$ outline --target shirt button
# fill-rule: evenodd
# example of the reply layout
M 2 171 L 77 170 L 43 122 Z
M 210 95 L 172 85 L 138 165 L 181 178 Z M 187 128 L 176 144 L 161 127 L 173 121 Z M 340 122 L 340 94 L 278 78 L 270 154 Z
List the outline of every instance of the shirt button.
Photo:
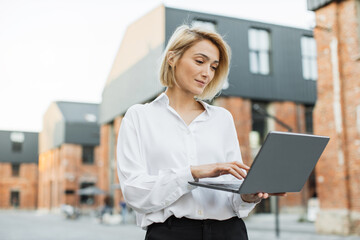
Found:
M 197 214 L 201 216 L 203 214 L 202 211 L 202 210 L 199 209 L 197 213 L 199 213 Z

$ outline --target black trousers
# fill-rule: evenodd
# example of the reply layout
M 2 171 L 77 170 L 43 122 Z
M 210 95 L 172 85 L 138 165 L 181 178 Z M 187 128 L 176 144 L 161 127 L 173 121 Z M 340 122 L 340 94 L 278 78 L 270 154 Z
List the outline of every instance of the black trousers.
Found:
M 155 223 L 149 226 L 146 233 L 145 240 L 248 240 L 247 232 L 246 227 L 242 219 L 236 217 L 226 220 L 221 221 L 217 220 L 195 220 L 184 218 L 177 218 L 172 216 L 163 223 Z

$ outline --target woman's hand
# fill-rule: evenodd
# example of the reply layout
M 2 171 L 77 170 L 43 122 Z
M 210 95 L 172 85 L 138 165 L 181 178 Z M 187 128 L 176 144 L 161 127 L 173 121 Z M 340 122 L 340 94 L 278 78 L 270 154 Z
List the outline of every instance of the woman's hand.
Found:
M 270 196 L 286 196 L 286 193 L 271 193 L 273 194 L 265 193 L 257 193 L 255 194 L 241 194 L 241 197 L 244 202 L 252 203 L 256 203 L 261 201 L 262 199 L 266 199 Z
M 213 177 L 217 177 L 221 175 L 228 174 L 230 174 L 239 179 L 242 179 L 246 177 L 246 172 L 241 169 L 247 170 L 246 171 L 250 169 L 250 167 L 242 163 L 235 161 L 234 162 L 220 163 L 209 164 L 196 166 L 191 166 L 191 171 L 192 175 L 196 180 L 202 178 Z

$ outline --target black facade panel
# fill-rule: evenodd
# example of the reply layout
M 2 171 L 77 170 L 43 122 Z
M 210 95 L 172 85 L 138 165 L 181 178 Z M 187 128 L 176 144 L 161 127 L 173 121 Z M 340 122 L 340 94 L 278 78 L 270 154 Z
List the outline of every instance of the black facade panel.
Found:
M 97 124 L 93 124 L 89 123 L 90 124 L 83 123 L 69 122 L 71 123 L 66 123 L 65 130 L 65 143 L 69 143 L 83 145 L 96 146 L 100 144 L 100 128 Z
M 200 19 L 212 21 L 216 23 L 217 30 L 225 39 L 232 49 L 232 59 L 229 77 L 229 88 L 222 91 L 222 96 L 237 96 L 245 98 L 267 101 L 292 101 L 309 104 L 314 104 L 316 100 L 316 81 L 305 80 L 302 75 L 301 36 L 313 36 L 312 31 L 308 30 L 288 27 L 240 19 L 208 14 L 193 12 L 178 9 L 166 8 L 166 44 L 176 27 L 184 23 L 190 24 L 193 19 Z M 264 75 L 254 74 L 250 72 L 249 54 L 248 31 L 251 28 L 266 29 L 270 34 L 271 53 L 270 54 L 270 75 Z
M 24 134 L 24 140 L 19 146 L 18 151 L 13 151 L 13 142 L 11 141 L 11 137 L 12 131 L 0 131 L 0 162 L 21 163 L 38 163 L 38 133 L 30 132 L 19 132 Z M 13 131 L 16 132 L 18 131 Z
M 98 124 L 99 112 L 99 104 L 86 103 L 70 102 L 57 102 L 60 112 L 61 110 L 62 120 L 58 122 L 51 122 L 51 124 L 54 124 L 54 129 L 50 136 L 53 140 L 53 144 L 50 149 L 53 148 L 58 147 L 65 143 L 69 143 L 83 145 L 87 145 L 94 146 L 99 145 L 100 141 L 100 128 Z

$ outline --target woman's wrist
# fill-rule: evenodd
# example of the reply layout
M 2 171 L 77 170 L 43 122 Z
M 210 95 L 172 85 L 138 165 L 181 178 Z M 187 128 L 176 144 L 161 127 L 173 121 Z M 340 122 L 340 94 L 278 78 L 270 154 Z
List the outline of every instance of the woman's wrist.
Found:
M 196 167 L 194 166 L 190 166 L 191 173 L 194 179 L 194 181 L 198 182 L 199 180 L 199 178 L 197 172 L 198 172 Z
M 252 202 L 250 202 L 245 198 L 244 197 L 243 193 L 242 195 L 241 193 L 241 198 L 243 202 L 250 203 Z
M 256 204 L 260 202 L 261 202 L 262 199 L 260 198 L 253 197 L 252 199 L 248 199 L 247 196 L 251 195 L 249 194 L 240 194 L 241 196 L 241 198 L 244 202 L 249 203 L 256 203 Z

